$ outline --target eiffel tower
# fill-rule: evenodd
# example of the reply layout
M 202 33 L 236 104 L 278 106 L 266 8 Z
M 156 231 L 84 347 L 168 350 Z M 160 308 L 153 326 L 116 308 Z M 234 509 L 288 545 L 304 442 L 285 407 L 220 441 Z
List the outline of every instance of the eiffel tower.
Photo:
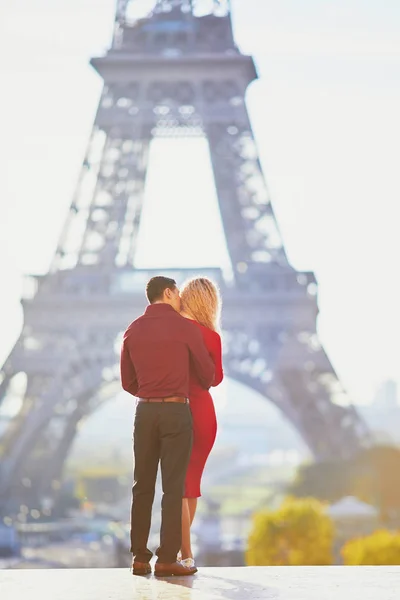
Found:
M 146 18 L 129 21 L 129 0 L 118 0 L 112 46 L 105 56 L 94 58 L 90 62 L 105 82 L 77 188 L 48 274 L 28 278 L 31 289 L 23 298 L 24 322 L 22 333 L 1 371 L 0 402 L 10 415 L 0 439 L 0 509 L 7 512 L 22 504 L 42 511 L 43 498 L 55 498 L 61 485 L 63 466 L 80 423 L 118 390 L 120 333 L 145 308 L 144 283 L 155 271 L 135 268 L 135 254 L 142 210 L 150 141 L 159 136 L 204 136 L 208 141 L 216 188 L 232 269 L 230 279 L 219 269 L 201 269 L 220 284 L 224 300 L 224 361 L 227 375 L 257 391 L 276 405 L 299 432 L 316 460 L 349 456 L 370 441 L 368 431 L 346 396 L 316 334 L 317 288 L 313 272 L 296 272 L 288 262 L 267 191 L 245 102 L 246 87 L 258 76 L 252 57 L 243 55 L 235 44 L 229 4 L 222 2 L 158 0 Z M 196 270 L 161 270 L 180 281 Z

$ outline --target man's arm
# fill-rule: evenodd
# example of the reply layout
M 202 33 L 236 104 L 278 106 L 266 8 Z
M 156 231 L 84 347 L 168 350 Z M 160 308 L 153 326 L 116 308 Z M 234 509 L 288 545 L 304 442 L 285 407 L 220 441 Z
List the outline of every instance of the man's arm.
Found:
M 188 337 L 189 339 L 188 344 L 190 355 L 195 371 L 200 383 L 204 389 L 209 389 L 214 381 L 215 369 L 214 362 L 206 347 L 200 330 L 193 323 L 187 323 L 190 327 L 188 331 Z
M 124 338 L 121 352 L 120 363 L 121 383 L 124 390 L 128 392 L 134 396 L 136 396 L 138 389 L 138 383 L 135 369 L 130 357 L 127 345 L 127 340 L 125 336 Z

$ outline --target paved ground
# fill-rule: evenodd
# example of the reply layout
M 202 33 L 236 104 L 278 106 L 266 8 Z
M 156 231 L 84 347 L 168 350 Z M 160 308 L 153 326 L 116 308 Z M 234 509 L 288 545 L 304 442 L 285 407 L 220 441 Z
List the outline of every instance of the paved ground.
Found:
M 196 576 L 189 578 L 173 578 L 162 580 L 150 576 L 146 578 L 133 577 L 128 569 L 1 570 L 0 572 L 0 600 L 110 600 L 381 600 L 400 600 L 400 567 L 309 567 L 251 568 L 203 568 Z

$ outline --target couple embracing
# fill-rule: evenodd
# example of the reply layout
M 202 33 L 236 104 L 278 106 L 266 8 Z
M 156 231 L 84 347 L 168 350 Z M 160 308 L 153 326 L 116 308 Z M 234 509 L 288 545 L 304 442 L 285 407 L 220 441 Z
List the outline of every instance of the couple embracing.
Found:
M 123 389 L 138 398 L 134 426 L 134 479 L 132 493 L 131 532 L 131 551 L 133 555 L 133 575 L 150 575 L 152 552 L 147 548 L 158 467 L 161 463 L 162 497 L 160 544 L 156 552 L 158 559 L 155 565 L 155 576 L 192 575 L 197 571 L 191 550 L 190 529 L 197 509 L 197 499 L 201 496 L 200 485 L 204 467 L 215 440 L 217 427 L 214 405 L 208 388 L 219 385 L 223 378 L 221 340 L 217 330 L 220 310 L 220 295 L 213 282 L 206 278 L 196 278 L 188 281 L 180 291 L 173 279 L 157 275 L 147 283 L 146 293 L 149 304 L 144 314 L 133 322 L 125 332 L 121 354 L 121 377 Z

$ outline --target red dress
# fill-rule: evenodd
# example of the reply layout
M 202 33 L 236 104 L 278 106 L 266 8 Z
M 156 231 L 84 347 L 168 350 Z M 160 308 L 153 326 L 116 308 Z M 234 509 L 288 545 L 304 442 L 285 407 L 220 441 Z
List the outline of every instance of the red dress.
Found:
M 200 485 L 203 472 L 206 462 L 215 442 L 217 427 L 216 415 L 213 400 L 210 393 L 201 387 L 194 373 L 190 373 L 189 395 L 190 407 L 193 420 L 193 445 L 185 482 L 184 498 L 197 498 L 201 496 Z M 193 321 L 201 329 L 206 346 L 214 361 L 215 367 L 214 387 L 220 384 L 223 379 L 221 338 L 218 333 Z

